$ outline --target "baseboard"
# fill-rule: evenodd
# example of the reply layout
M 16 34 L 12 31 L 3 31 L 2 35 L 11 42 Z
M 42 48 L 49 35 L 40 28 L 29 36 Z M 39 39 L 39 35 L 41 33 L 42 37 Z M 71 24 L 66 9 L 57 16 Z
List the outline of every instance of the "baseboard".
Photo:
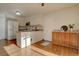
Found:
M 42 41 L 47 41 L 51 42 L 51 40 L 48 40 L 42 39 Z
M 8 40 L 6 39 L 0 39 L 1 40 Z
M 15 39 L 5 39 L 8 40 L 17 40 Z

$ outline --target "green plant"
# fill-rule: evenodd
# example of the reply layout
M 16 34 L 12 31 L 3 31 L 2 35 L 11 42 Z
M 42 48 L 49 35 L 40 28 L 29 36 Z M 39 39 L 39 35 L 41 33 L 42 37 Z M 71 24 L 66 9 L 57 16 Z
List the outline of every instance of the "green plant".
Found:
M 70 29 L 72 28 L 73 29 L 75 24 L 70 24 L 68 25 Z

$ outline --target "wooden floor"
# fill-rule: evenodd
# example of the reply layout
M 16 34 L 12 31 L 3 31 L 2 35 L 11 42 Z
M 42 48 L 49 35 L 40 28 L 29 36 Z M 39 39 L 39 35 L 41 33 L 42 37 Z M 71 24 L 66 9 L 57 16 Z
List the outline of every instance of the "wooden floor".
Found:
M 30 50 L 26 48 L 24 50 L 20 48 L 16 45 L 16 40 L 6 41 L 8 40 L 0 40 L 0 56 L 5 56 L 14 55 L 19 56 L 17 55 L 22 56 L 29 56 L 27 55 L 34 56 L 42 56 L 47 55 L 51 56 L 49 55 L 63 56 L 78 56 L 78 51 L 74 49 L 60 46 L 55 45 L 51 45 L 51 42 L 48 42 L 50 43 L 46 46 L 42 45 L 41 43 L 45 42 L 46 41 L 41 41 L 31 45 L 32 49 L 30 49 L 31 53 L 29 52 L 25 52 L 25 50 Z M 11 50 L 6 49 L 8 48 L 5 49 L 2 47 L 6 47 L 5 46 L 9 48 Z M 13 46 L 13 44 L 14 44 L 14 45 Z M 18 49 L 19 49 L 19 50 L 18 51 Z M 8 52 L 9 52 L 9 53 L 8 54 Z M 21 52 L 21 53 L 20 54 L 20 52 Z M 13 55 L 13 53 L 14 53 L 14 54 Z
M 9 40 L 9 41 L 5 39 L 6 40 L 0 40 L 0 56 L 9 56 L 9 54 L 5 51 L 6 50 L 2 47 L 7 46 L 11 44 L 16 44 L 16 40 Z
M 27 47 L 22 49 L 17 46 L 16 44 L 16 40 L 8 40 L 10 41 L 6 40 L 0 40 L 0 56 L 44 56 L 44 55 L 40 53 L 35 51 L 28 47 L 27 49 Z
M 78 56 L 78 50 L 66 47 L 64 47 L 56 45 L 52 45 L 50 41 L 50 44 L 49 44 L 46 46 L 41 45 L 42 42 L 43 44 L 43 41 L 39 41 L 41 42 L 38 42 L 34 44 L 33 45 L 39 48 L 52 53 L 59 56 Z

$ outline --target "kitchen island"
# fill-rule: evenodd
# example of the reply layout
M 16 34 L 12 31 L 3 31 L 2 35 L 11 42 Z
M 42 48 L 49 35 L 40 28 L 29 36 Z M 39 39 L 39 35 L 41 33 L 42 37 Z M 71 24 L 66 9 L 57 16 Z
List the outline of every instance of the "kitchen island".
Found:
M 17 45 L 21 48 L 27 47 L 28 46 L 32 44 L 42 40 L 43 38 L 42 31 L 38 30 L 40 31 L 30 31 L 25 30 L 21 31 L 18 31 L 16 35 L 17 36 L 17 40 L 15 41 L 17 41 Z

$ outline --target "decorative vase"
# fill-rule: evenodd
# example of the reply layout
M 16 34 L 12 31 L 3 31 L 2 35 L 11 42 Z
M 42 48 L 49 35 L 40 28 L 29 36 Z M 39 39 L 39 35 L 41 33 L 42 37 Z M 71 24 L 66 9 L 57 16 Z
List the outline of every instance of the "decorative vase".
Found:
M 65 25 L 62 25 L 64 26 L 61 26 L 61 28 L 65 33 L 68 29 L 69 28 Z

